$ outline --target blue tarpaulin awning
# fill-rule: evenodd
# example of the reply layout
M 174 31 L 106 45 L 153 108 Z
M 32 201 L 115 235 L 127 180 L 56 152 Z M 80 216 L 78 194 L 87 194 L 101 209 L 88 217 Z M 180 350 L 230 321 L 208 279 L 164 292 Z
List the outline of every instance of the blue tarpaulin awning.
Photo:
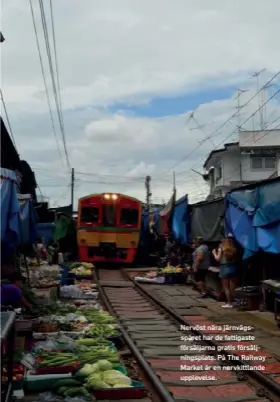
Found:
M 239 189 L 234 191 L 227 195 L 226 200 L 227 209 L 226 212 L 226 228 L 245 249 L 244 258 L 247 258 L 260 250 L 276 254 L 280 254 L 280 178 L 262 183 L 258 183 L 252 188 Z
M 7 255 L 11 253 L 18 240 L 19 230 L 19 216 L 20 208 L 17 196 L 16 175 L 13 171 L 6 169 L 1 168 L 1 211 L 1 240 L 2 258 Z
M 189 244 L 188 243 L 188 225 L 189 221 L 188 212 L 188 196 L 186 195 L 178 200 L 175 204 L 175 205 L 172 222 L 172 233 L 175 240 L 185 245 Z
M 20 219 L 19 242 L 21 244 L 32 244 L 36 242 L 38 237 L 38 228 L 37 217 L 36 212 L 32 203 L 30 195 L 18 195 L 19 200 L 20 204 Z

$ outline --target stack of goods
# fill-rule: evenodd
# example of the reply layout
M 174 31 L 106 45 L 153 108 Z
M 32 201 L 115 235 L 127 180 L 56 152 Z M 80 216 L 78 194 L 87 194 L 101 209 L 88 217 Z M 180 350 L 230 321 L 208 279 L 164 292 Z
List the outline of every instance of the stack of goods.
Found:
M 96 290 L 96 286 L 91 284 L 81 284 L 83 283 L 75 285 L 63 286 L 61 287 L 60 292 L 61 298 L 72 299 L 97 299 L 98 295 L 98 293 Z
M 94 267 L 93 264 L 89 263 L 82 262 L 80 263 L 75 263 L 70 266 L 70 273 L 75 275 L 76 279 L 81 279 L 85 278 L 92 279 L 93 275 L 93 271 Z

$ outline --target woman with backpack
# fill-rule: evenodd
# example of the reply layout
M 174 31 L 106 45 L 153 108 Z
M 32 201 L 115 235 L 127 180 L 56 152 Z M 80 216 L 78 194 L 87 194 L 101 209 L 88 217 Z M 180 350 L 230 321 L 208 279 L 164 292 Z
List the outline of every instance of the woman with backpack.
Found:
M 226 308 L 232 308 L 234 300 L 234 291 L 236 287 L 237 269 L 237 250 L 234 244 L 233 239 L 229 238 L 222 240 L 219 250 L 213 250 L 213 254 L 216 261 L 220 263 L 220 276 L 222 283 L 223 290 L 225 294 L 227 303 L 221 307 Z

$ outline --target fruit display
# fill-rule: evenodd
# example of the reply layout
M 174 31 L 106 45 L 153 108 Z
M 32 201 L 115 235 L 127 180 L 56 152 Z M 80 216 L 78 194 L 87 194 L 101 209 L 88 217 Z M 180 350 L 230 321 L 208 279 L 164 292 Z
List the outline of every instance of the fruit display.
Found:
M 19 381 L 23 379 L 24 377 L 24 367 L 20 364 L 14 364 L 13 366 L 12 381 Z M 5 365 L 3 368 L 2 383 L 8 382 L 7 372 L 7 368 Z
M 167 274 L 182 273 L 183 271 L 183 269 L 179 267 L 167 266 L 167 267 L 160 269 L 159 268 L 159 273 L 163 274 Z
M 80 276 L 83 277 L 87 277 L 92 276 L 94 266 L 90 263 L 81 262 L 81 263 L 72 264 L 70 267 L 70 272 L 78 277 Z

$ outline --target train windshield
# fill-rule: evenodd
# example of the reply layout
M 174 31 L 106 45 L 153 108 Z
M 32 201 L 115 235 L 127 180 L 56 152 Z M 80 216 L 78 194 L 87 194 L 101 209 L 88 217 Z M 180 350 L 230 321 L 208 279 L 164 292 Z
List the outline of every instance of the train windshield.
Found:
M 121 211 L 121 216 L 120 221 L 121 225 L 137 225 L 138 223 L 139 216 L 139 212 L 137 209 L 127 208 L 123 208 Z
M 114 205 L 103 205 L 103 222 L 104 226 L 116 226 L 116 206 Z
M 83 207 L 81 210 L 81 220 L 82 222 L 93 223 L 97 223 L 99 220 L 99 208 L 95 207 Z

